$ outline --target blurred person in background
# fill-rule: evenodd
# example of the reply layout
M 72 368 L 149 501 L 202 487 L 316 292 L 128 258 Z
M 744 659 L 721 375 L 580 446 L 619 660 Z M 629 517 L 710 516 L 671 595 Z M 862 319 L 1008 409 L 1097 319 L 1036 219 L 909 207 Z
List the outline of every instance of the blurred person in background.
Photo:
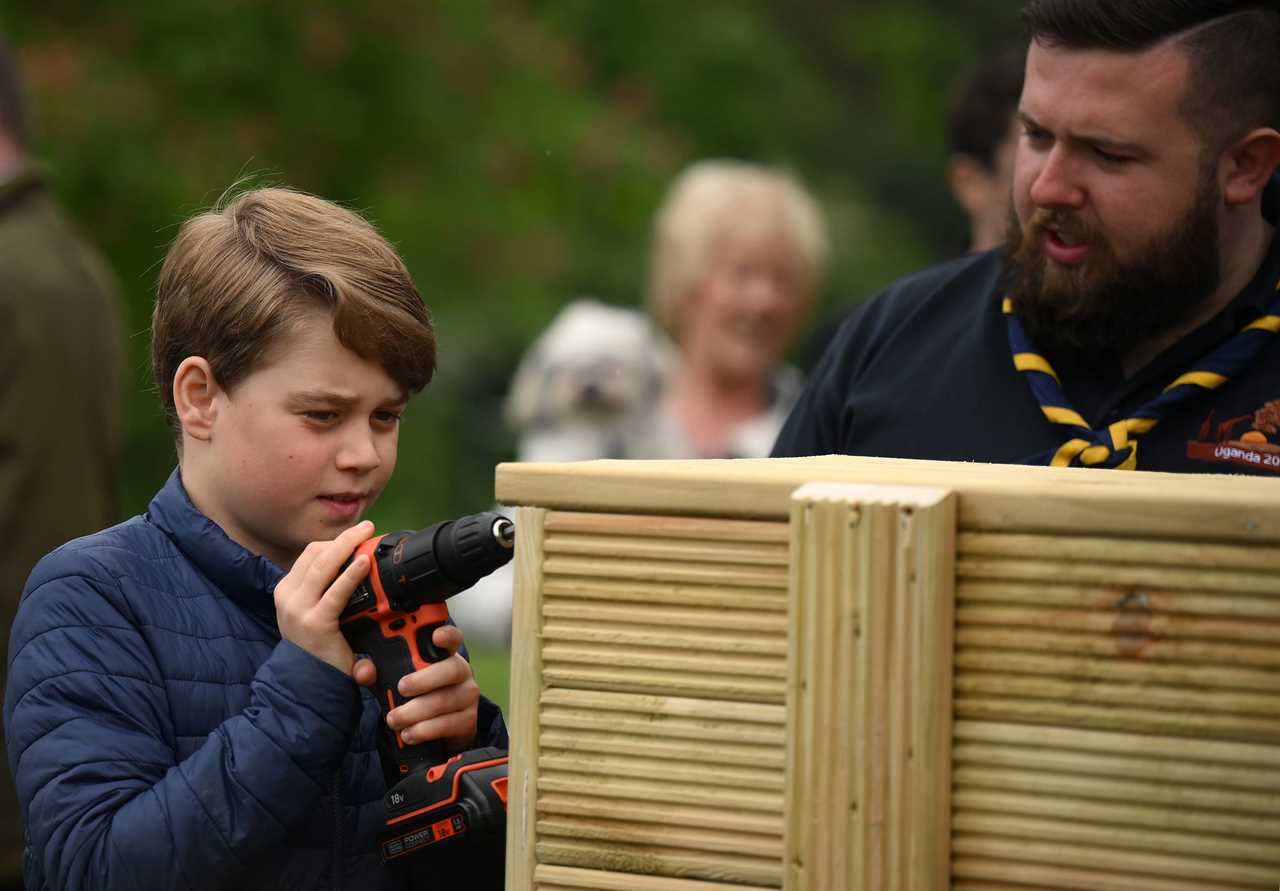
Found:
M 714 160 L 694 163 L 677 177 L 657 212 L 651 249 L 648 299 L 650 315 L 581 300 L 567 306 L 528 351 L 516 373 L 507 403 L 507 418 L 519 435 L 519 460 L 648 459 L 765 456 L 801 387 L 800 373 L 783 361 L 825 270 L 829 242 L 819 205 L 797 180 L 778 169 L 739 161 Z
M 7 670 L 9 631 L 25 580 L 37 560 L 60 543 L 111 525 L 118 519 L 117 476 L 121 444 L 123 333 L 117 283 L 101 257 L 87 245 L 62 212 L 30 155 L 31 133 L 23 87 L 13 51 L 0 34 L 0 542 L 0 609 L 4 620 L 0 646 Z M 21 889 L 23 834 L 16 796 L 7 770 L 0 774 L 0 889 Z
M 1021 125 L 1017 118 L 1018 103 L 1022 91 L 1026 54 L 1025 46 L 1003 51 L 977 64 L 964 75 L 950 99 L 947 121 L 948 161 L 947 176 L 952 194 L 969 219 L 968 252 L 980 252 L 997 247 L 1005 242 L 1012 191 L 1014 157 Z
M 676 178 L 656 213 L 651 247 L 647 313 L 580 298 L 568 304 L 522 357 L 507 398 L 506 417 L 518 434 L 518 461 L 765 457 L 803 385 L 799 371 L 783 362 L 825 271 L 828 252 L 827 227 L 817 202 L 793 176 L 771 167 L 738 161 L 711 160 L 693 163 Z M 450 608 L 471 639 L 510 640 L 511 566 L 490 575 Z

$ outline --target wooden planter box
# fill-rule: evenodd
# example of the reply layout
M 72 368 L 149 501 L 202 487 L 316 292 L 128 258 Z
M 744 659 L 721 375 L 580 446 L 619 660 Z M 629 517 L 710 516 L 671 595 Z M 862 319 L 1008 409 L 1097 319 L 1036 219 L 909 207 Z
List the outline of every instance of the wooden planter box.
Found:
M 501 465 L 497 475 L 498 499 L 519 507 L 510 722 L 512 729 L 507 888 L 549 891 L 727 891 L 746 887 L 870 891 L 1069 889 L 1081 891 L 1189 891 L 1280 888 L 1280 480 L 825 457 L 779 460 Z

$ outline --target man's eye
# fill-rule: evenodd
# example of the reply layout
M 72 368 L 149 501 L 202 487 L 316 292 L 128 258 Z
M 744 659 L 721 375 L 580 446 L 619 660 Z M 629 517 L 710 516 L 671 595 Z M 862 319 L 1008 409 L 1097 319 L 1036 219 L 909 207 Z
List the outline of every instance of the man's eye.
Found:
M 1128 156 L 1117 155 L 1095 147 L 1094 153 L 1098 160 L 1107 165 L 1118 166 L 1126 163 L 1131 160 Z

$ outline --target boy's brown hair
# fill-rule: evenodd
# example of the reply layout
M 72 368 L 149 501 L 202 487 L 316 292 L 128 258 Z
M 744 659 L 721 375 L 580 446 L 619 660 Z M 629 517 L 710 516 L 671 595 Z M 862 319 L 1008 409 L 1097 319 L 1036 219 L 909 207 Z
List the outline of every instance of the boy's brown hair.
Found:
M 177 367 L 190 355 L 206 358 L 220 387 L 231 390 L 270 359 L 271 350 L 306 316 L 318 309 L 332 312 L 335 336 L 347 349 L 380 366 L 409 393 L 419 392 L 430 380 L 436 367 L 436 344 L 431 320 L 404 264 L 389 243 L 360 215 L 314 196 L 283 188 L 265 188 L 240 193 L 184 223 L 168 252 L 159 277 L 151 327 L 153 373 L 168 424 L 181 442 L 172 389 Z

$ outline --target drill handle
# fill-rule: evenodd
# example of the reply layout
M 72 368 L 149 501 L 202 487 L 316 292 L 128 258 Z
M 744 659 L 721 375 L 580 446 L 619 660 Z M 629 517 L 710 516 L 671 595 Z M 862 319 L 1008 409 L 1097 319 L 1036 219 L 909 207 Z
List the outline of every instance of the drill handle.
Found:
M 403 741 L 399 733 L 386 726 L 386 717 L 390 710 L 405 703 L 407 699 L 399 694 L 397 687 L 399 677 L 386 683 L 379 680 L 376 685 L 375 696 L 378 700 L 382 732 L 379 737 L 379 754 L 384 775 L 389 788 L 416 770 L 440 764 L 447 760 L 448 755 L 444 740 L 437 739 L 419 743 L 408 744 Z
M 386 714 L 408 700 L 397 691 L 400 678 L 421 668 L 449 657 L 449 652 L 436 647 L 431 638 L 435 630 L 448 622 L 448 613 L 442 604 L 427 604 L 414 613 L 379 619 L 371 616 L 354 617 L 343 622 L 342 629 L 354 653 L 363 654 L 372 660 L 377 670 L 377 679 L 373 691 L 380 713 L 379 755 L 389 787 L 417 768 L 433 766 L 448 759 L 443 739 L 411 744 L 404 743 L 399 734 L 386 725 Z

